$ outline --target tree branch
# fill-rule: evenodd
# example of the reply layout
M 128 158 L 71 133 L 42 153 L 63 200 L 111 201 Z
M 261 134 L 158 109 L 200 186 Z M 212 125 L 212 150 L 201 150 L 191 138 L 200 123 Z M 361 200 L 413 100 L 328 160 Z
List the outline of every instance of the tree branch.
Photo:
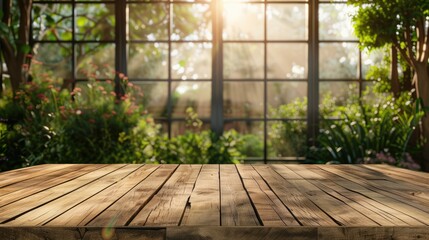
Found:
M 413 49 L 412 36 L 410 28 L 410 25 L 407 23 L 404 34 L 405 40 L 407 42 L 406 47 L 408 51 L 409 58 L 414 62 L 417 60 L 414 55 Z M 414 66 L 416 65 L 415 63 Z
M 416 25 L 416 29 L 418 36 L 418 46 L 416 59 L 419 61 L 422 61 L 424 57 L 425 45 L 425 25 L 424 20 L 423 18 L 419 18 L 417 21 Z
M 405 50 L 401 48 L 400 44 L 398 42 L 396 38 L 393 42 L 393 43 L 396 48 L 400 53 L 402 57 L 406 60 L 408 64 L 414 68 L 415 67 L 414 60 L 410 58 Z
M 423 26 L 427 27 L 426 37 L 425 42 L 425 50 L 423 60 L 424 62 L 428 62 L 429 56 L 429 26 L 425 26 L 426 24 Z
M 24 62 L 27 53 L 25 53 L 21 50 L 18 48 L 21 46 L 28 45 L 29 43 L 29 37 L 30 21 L 30 17 L 32 0 L 21 0 L 17 2 L 20 10 L 20 23 L 18 33 L 18 40 L 17 59 L 17 63 L 21 66 Z

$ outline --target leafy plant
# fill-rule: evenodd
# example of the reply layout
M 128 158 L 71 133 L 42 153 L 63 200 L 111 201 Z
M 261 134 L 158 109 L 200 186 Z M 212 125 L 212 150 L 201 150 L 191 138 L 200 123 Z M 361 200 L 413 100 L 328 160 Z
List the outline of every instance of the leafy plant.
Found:
M 391 164 L 400 165 L 405 160 L 409 158 L 408 150 L 408 143 L 414 130 L 418 125 L 423 114 L 418 107 L 413 106 L 409 93 L 401 96 L 401 99 L 396 100 L 392 97 L 377 104 L 373 105 L 367 105 L 359 104 L 358 112 L 353 116 L 343 112 L 344 120 L 335 122 L 327 120 L 329 127 L 322 129 L 318 140 L 321 147 L 315 151 L 330 162 L 345 163 L 368 163 L 377 162 L 377 159 L 383 154 L 389 156 L 396 160 L 394 162 L 390 161 Z M 314 157 L 316 154 L 309 154 Z

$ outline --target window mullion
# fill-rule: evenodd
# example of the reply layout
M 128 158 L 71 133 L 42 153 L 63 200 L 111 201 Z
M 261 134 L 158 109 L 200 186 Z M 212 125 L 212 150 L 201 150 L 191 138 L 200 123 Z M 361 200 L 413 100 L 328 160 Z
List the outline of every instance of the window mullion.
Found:
M 316 144 L 316 140 L 318 132 L 319 120 L 319 80 L 318 82 L 319 74 L 318 66 L 319 62 L 319 55 L 318 26 L 318 0 L 309 1 L 309 39 L 308 76 L 308 100 L 307 127 L 307 142 L 309 146 L 313 146 Z
M 220 136 L 223 131 L 223 56 L 222 33 L 223 26 L 222 11 L 223 8 L 221 0 L 214 0 L 211 5 L 212 9 L 212 23 L 213 38 L 212 42 L 213 46 L 212 51 L 212 87 L 211 110 L 211 127 L 214 132 Z

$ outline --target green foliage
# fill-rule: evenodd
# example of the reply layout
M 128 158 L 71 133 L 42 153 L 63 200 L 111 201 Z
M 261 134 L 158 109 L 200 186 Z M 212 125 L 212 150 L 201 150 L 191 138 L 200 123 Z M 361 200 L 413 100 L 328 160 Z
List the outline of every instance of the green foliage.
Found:
M 325 162 L 348 163 L 369 163 L 390 160 L 386 163 L 397 165 L 401 165 L 406 161 L 410 162 L 408 143 L 412 133 L 418 125 L 423 114 L 412 102 L 410 94 L 403 94 L 400 99 L 395 99 L 390 96 L 385 99 L 381 99 L 379 103 L 372 105 L 364 105 L 360 103 L 356 113 L 352 115 L 343 112 L 344 119 L 339 121 L 325 120 L 326 127 L 321 130 L 319 137 L 320 148 L 310 150 L 312 151 L 309 156 L 319 162 L 323 159 Z
M 276 156 L 280 157 L 287 156 L 304 156 L 306 151 L 306 125 L 305 121 L 293 120 L 288 120 L 286 121 L 276 121 L 270 124 L 268 135 L 269 139 L 268 143 L 270 151 L 268 154 L 271 156 Z M 282 105 L 277 108 L 272 108 L 269 110 L 271 115 L 275 118 L 288 118 L 305 119 L 307 112 L 307 98 L 300 99 L 296 99 L 293 103 Z
M 242 143 L 237 146 L 238 151 L 244 155 L 245 157 L 249 157 L 262 156 L 264 151 L 264 145 L 263 141 L 260 136 L 258 136 L 254 134 L 244 134 L 240 136 L 241 142 Z
M 225 132 L 222 136 L 218 136 L 214 133 L 210 131 L 201 131 L 202 123 L 197 114 L 192 109 L 187 108 L 187 130 L 184 134 L 173 137 L 169 140 L 167 136 L 160 133 L 161 128 L 152 121 L 140 122 L 129 137 L 130 142 L 134 146 L 136 159 L 146 159 L 145 162 L 158 163 L 197 163 L 201 164 L 206 163 L 238 163 L 243 157 L 239 150 L 242 144 L 241 137 L 234 130 Z
M 409 44 L 405 41 L 407 37 L 404 33 L 410 30 L 410 26 L 417 26 L 419 21 L 429 16 L 429 4 L 427 0 L 417 0 L 413 1 L 405 0 L 397 0 L 393 1 L 387 0 L 349 0 L 348 4 L 358 7 L 358 11 L 353 17 L 355 31 L 362 45 L 371 48 L 376 48 L 396 42 L 401 45 Z
M 110 81 L 100 82 L 91 80 L 82 86 L 76 88 L 72 91 L 58 89 L 56 80 L 45 78 L 41 80 L 40 76 L 35 76 L 34 82 L 23 85 L 22 90 L 18 91 L 15 98 L 5 97 L 1 100 L 0 115 L 6 124 L 0 125 L 0 160 L 2 164 L 0 170 L 4 170 L 41 163 L 140 163 L 144 162 L 155 163 L 236 163 L 243 157 L 238 150 L 241 143 L 240 136 L 234 131 L 230 131 L 221 136 L 217 136 L 210 131 L 201 131 L 202 123 L 197 114 L 191 109 L 187 109 L 187 121 L 188 131 L 184 134 L 169 139 L 167 135 L 162 133 L 160 125 L 156 124 L 150 116 L 144 113 L 143 109 L 135 104 L 134 96 L 141 93 L 139 89 L 123 78 L 123 84 L 127 86 L 127 94 L 118 99 L 113 90 L 115 85 Z

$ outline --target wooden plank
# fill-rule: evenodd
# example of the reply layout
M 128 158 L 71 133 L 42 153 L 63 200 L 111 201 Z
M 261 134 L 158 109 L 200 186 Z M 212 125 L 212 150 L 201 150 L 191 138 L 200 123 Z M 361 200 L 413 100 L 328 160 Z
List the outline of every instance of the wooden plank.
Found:
M 23 175 L 37 171 L 45 168 L 45 169 L 59 164 L 41 164 L 39 165 L 27 166 L 25 167 L 14 169 L 6 171 L 0 172 L 0 179 L 4 179 L 9 178 L 14 176 Z M 71 165 L 69 164 L 63 164 L 66 165 Z
M 12 225 L 17 226 L 30 225 L 34 226 L 38 225 L 42 225 L 60 215 L 78 204 L 119 181 L 138 169 L 142 165 L 128 165 L 124 167 L 105 175 L 102 177 L 72 192 L 43 205 L 18 217 L 13 220 L 6 223 L 6 225 Z
M 176 171 L 164 185 L 161 189 L 141 210 L 130 223 L 131 226 L 175 226 L 179 225 L 187 204 L 189 198 L 192 192 L 196 180 L 202 167 L 201 165 L 180 165 Z
M 326 213 L 333 219 L 334 219 L 339 223 L 344 226 L 378 226 L 379 224 L 370 219 L 343 202 L 333 197 L 312 184 L 306 180 L 287 180 L 297 189 Z
M 220 165 L 220 172 L 221 194 L 220 203 L 221 201 L 221 226 L 256 226 L 260 225 L 260 224 L 247 193 L 244 188 L 242 182 L 235 166 L 233 165 Z
M 392 209 L 378 202 L 364 196 L 356 192 L 348 190 L 338 185 L 334 181 L 316 180 L 310 180 L 313 184 L 334 197 L 342 201 L 346 204 L 355 209 L 379 224 L 383 226 L 396 226 L 394 225 L 402 226 L 415 225 L 420 226 L 424 224 L 394 209 Z
M 311 179 L 324 179 L 323 176 L 320 175 L 313 171 L 311 171 L 310 165 L 287 165 L 287 169 L 288 168 L 303 178 L 308 180 Z
M 4 196 L 5 195 L 10 194 L 16 191 L 19 191 L 24 189 L 27 190 L 31 188 L 36 187 L 54 178 L 61 177 L 65 174 L 76 171 L 78 171 L 86 166 L 84 165 L 73 165 L 62 169 L 56 170 L 49 172 L 46 174 L 39 176 L 27 179 L 19 182 L 13 183 L 7 186 L 0 188 L 0 197 Z
M 333 240 L 356 239 L 395 239 L 406 240 L 425 239 L 429 239 L 429 228 L 425 227 L 340 227 L 336 228 L 330 227 L 320 227 L 318 230 L 318 240 Z
M 19 200 L 35 194 L 64 183 L 70 181 L 102 167 L 106 166 L 108 165 L 80 165 L 84 167 L 78 170 L 80 171 L 74 171 L 66 173 L 61 176 L 54 178 L 49 179 L 45 181 L 30 188 L 26 188 L 12 192 L 12 193 L 5 195 L 0 198 L 0 207 L 2 207 L 12 203 Z
M 358 164 L 354 165 L 350 164 L 351 165 L 341 165 L 341 170 L 342 170 L 348 173 L 353 174 L 367 180 L 382 180 L 391 179 L 390 177 L 381 172 L 372 170 L 372 169 L 366 167 L 362 164 Z
M 325 226 L 336 226 L 337 224 L 325 213 L 321 210 L 310 200 L 297 189 L 289 183 L 277 173 L 271 169 L 269 165 L 267 166 L 255 166 L 255 168 L 275 193 L 288 208 L 300 223 L 305 226 L 316 226 L 320 225 Z
M 428 202 L 429 198 L 429 189 L 424 187 L 411 184 L 407 182 L 401 182 L 399 185 L 397 181 L 389 180 L 373 180 L 374 186 L 375 184 L 378 188 L 385 189 L 397 195 L 399 195 L 407 197 L 412 198 L 416 197 L 421 199 L 421 201 Z
M 260 220 L 262 221 L 262 225 L 267 226 L 299 226 L 300 224 L 296 221 L 294 217 L 289 210 L 276 195 L 272 192 L 270 188 L 265 182 L 262 178 L 255 170 L 251 165 L 236 165 L 237 168 L 241 176 L 246 190 L 249 195 L 252 202 L 256 210 Z
M 3 223 L 24 213 L 58 198 L 71 192 L 87 184 L 100 178 L 105 175 L 118 169 L 126 165 L 120 164 L 122 165 L 109 165 L 96 170 L 88 174 L 82 176 L 73 180 L 54 187 L 30 196 L 26 198 L 16 201 L 10 204 L 0 208 L 0 222 Z
M 285 179 L 303 179 L 303 177 L 301 176 L 284 164 L 271 164 L 272 169 L 274 170 L 278 173 Z
M 402 210 L 406 212 L 407 214 L 412 213 L 415 218 L 427 224 L 429 223 L 429 202 L 414 197 L 410 197 L 409 195 L 398 192 L 392 193 L 395 190 L 388 189 L 378 186 L 371 181 L 366 181 L 366 180 L 343 171 L 337 167 L 323 167 L 325 168 L 333 173 L 342 175 L 342 176 L 350 181 L 358 184 L 361 186 L 363 186 L 366 191 L 370 190 L 382 196 L 378 197 L 386 199 L 390 199 L 389 203 L 393 201 L 399 203 L 394 206 L 400 206 Z M 423 221 L 420 219 L 426 219 Z M 418 216 L 419 218 L 415 217 Z
M 316 227 L 259 227 L 224 227 L 226 226 L 218 227 L 195 227 L 182 226 L 178 227 L 168 227 L 166 231 L 166 240 L 182 240 L 197 239 L 201 240 L 206 239 L 220 239 L 243 240 L 258 240 L 262 239 L 271 240 L 283 240 L 287 239 L 300 240 L 316 240 L 318 236 L 318 232 Z
M 377 165 L 369 165 L 364 167 L 368 168 L 377 171 L 377 170 L 389 177 L 395 179 L 395 181 L 403 181 L 408 182 L 412 184 L 424 187 L 429 188 L 429 177 L 427 173 L 418 172 L 414 171 L 408 170 L 404 173 L 403 170 L 399 168 L 386 167 L 382 167 Z
M 221 222 L 220 209 L 220 200 L 219 177 L 219 165 L 203 165 L 200 173 L 196 181 L 195 186 L 189 198 L 181 225 L 190 225 L 197 226 L 201 225 L 206 226 L 220 226 Z
M 339 168 L 323 167 L 326 169 L 334 173 L 339 174 L 348 179 L 348 181 L 337 181 L 336 183 L 352 191 L 358 192 L 387 206 L 388 207 L 395 209 L 427 225 L 429 224 L 429 213 L 425 212 L 420 209 L 423 206 L 419 206 L 416 209 L 416 204 L 410 203 L 405 200 L 401 199 L 403 201 L 398 200 L 398 197 L 394 195 L 376 188 L 372 187 L 370 181 L 366 181 L 350 175 L 338 169 Z
M 95 228 L 57 227 L 0 227 L 0 239 L 5 240 L 44 240 L 48 239 L 87 240 L 104 240 L 108 239 L 123 240 L 127 240 L 131 239 L 136 240 L 165 240 L 166 230 L 165 228 L 100 228 L 102 227 Z
M 421 178 L 429 181 L 429 174 L 426 172 L 419 171 L 402 168 L 385 164 L 369 164 L 365 165 L 362 165 L 362 167 L 369 168 L 372 170 L 376 171 L 380 171 L 384 173 L 387 171 L 397 174 L 401 173 L 402 176 L 406 176 Z
M 54 171 L 67 168 L 72 166 L 72 164 L 50 164 L 48 165 L 41 165 L 36 167 L 32 167 L 26 168 L 21 171 L 11 172 L 12 173 L 7 172 L 2 174 L 0 180 L 0 187 L 4 187 L 18 182 L 30 179 L 36 177 L 44 175 Z
M 316 167 L 320 168 L 319 173 L 328 179 L 332 179 L 332 181 L 319 181 L 327 187 L 332 189 L 344 196 L 354 201 L 364 205 L 368 208 L 382 216 L 387 219 L 395 223 L 394 225 L 410 225 L 421 226 L 425 224 L 413 218 L 406 214 L 395 209 L 385 205 L 384 202 L 375 201 L 375 200 L 363 194 L 359 191 L 373 191 L 368 189 L 362 190 L 362 186 L 358 185 L 353 186 L 354 182 L 350 182 L 347 178 L 351 178 L 347 174 L 340 178 L 335 179 L 335 176 L 339 177 L 341 174 L 338 175 L 332 172 L 328 171 L 326 165 L 319 165 Z M 343 186 L 344 185 L 349 184 L 351 188 L 348 189 L 340 185 L 341 182 Z M 354 189 L 353 187 L 357 187 L 359 189 Z M 350 179 L 354 179 L 353 177 Z
M 161 168 L 172 169 L 165 165 L 145 165 L 138 169 L 115 184 L 70 209 L 54 219 L 44 224 L 47 226 L 84 226 L 115 202 L 130 191 L 151 174 L 160 167 Z
M 137 185 L 118 200 L 111 205 L 99 215 L 88 223 L 83 222 L 80 224 L 85 224 L 89 226 L 123 226 L 128 225 L 128 223 L 147 203 L 161 188 L 177 169 L 178 165 L 174 164 L 166 165 L 159 168 L 152 174 Z M 169 188 L 174 188 L 174 185 L 170 185 Z M 183 169 L 188 170 L 185 166 Z

